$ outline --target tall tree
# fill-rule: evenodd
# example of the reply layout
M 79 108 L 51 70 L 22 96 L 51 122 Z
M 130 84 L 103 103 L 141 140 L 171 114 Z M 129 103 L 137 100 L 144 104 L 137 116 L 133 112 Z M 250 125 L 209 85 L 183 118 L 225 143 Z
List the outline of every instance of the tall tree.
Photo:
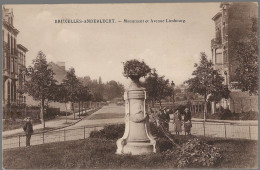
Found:
M 39 100 L 41 108 L 40 112 L 41 122 L 43 126 L 44 129 L 45 127 L 44 114 L 44 105 L 46 100 L 49 99 L 49 100 L 53 99 L 54 92 L 53 89 L 54 88 L 56 84 L 56 80 L 54 79 L 54 75 L 53 71 L 49 66 L 46 60 L 46 58 L 45 54 L 41 51 L 39 51 L 37 57 L 33 61 L 33 66 L 29 66 L 26 74 L 27 80 L 25 83 L 24 89 L 29 95 L 33 97 L 34 100 Z
M 124 90 L 124 86 L 118 82 L 117 82 L 113 80 L 109 81 L 107 84 L 106 82 L 105 89 L 105 94 L 104 94 L 106 99 L 109 100 L 110 100 L 117 97 L 122 97 L 123 95 Z
M 169 80 L 164 78 L 166 77 L 164 76 L 159 76 L 155 69 L 153 69 L 151 73 L 150 72 L 147 78 L 146 78 L 144 83 L 143 84 L 146 89 L 148 95 L 148 99 L 153 103 L 158 101 L 161 107 L 161 100 L 165 98 L 172 95 L 172 89 L 169 84 Z
M 67 104 L 69 101 L 68 97 L 66 96 L 68 96 L 68 92 L 66 87 L 64 87 L 64 84 L 59 84 L 55 86 L 55 96 L 53 96 L 54 99 L 53 100 L 58 102 L 63 103 L 65 104 L 66 112 L 66 124 L 67 122 L 67 112 L 68 114 Z
M 229 96 L 230 91 L 228 90 L 227 86 L 223 85 L 224 79 L 218 72 L 217 70 L 214 70 L 212 62 L 207 60 L 207 57 L 205 53 L 201 53 L 200 63 L 199 64 L 195 64 L 195 69 L 192 74 L 194 77 L 184 82 L 188 84 L 188 91 L 200 94 L 200 95 L 204 96 L 205 105 L 204 114 L 204 119 L 206 118 L 207 108 L 207 102 L 209 98 L 211 95 L 210 100 L 213 101 L 218 101 L 222 99 L 223 98 L 228 98 Z
M 75 70 L 74 68 L 70 68 L 67 72 L 66 76 L 62 83 L 62 85 L 66 90 L 67 94 L 67 98 L 66 100 L 72 103 L 72 109 L 74 116 L 74 120 L 75 118 L 75 113 L 74 104 L 77 100 L 78 102 L 78 92 L 81 86 L 79 85 L 81 84 L 79 80 L 78 79 L 75 74 Z
M 79 90 L 77 91 L 78 95 L 77 93 L 77 98 L 79 109 L 79 118 L 80 116 L 80 111 L 81 113 L 80 108 L 84 109 L 83 108 L 83 105 L 81 108 L 81 104 L 83 104 L 83 102 L 90 101 L 92 98 L 92 94 L 90 92 L 89 88 L 87 86 L 83 86 L 81 83 L 78 88 Z
M 238 78 L 238 82 L 237 87 L 243 91 L 248 91 L 252 94 L 253 93 L 258 94 L 258 23 L 256 18 L 252 18 L 252 28 L 248 30 L 247 35 L 247 37 L 242 41 L 237 42 L 236 46 L 235 46 L 238 62 L 238 66 L 235 72 L 236 72 L 236 77 Z

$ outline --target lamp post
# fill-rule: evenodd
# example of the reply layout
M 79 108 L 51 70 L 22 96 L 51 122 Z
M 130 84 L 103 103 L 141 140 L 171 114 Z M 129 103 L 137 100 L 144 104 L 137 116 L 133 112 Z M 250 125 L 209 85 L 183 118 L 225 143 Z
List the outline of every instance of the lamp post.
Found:
M 174 90 L 175 84 L 172 80 L 171 84 L 172 90 L 172 100 L 173 104 L 172 109 L 173 107 L 173 113 L 174 111 L 174 101 L 175 103 L 174 94 Z
M 225 79 L 225 85 L 229 84 L 227 82 L 227 71 L 224 71 Z
M 225 85 L 228 86 L 227 73 L 227 71 L 224 71 L 225 79 Z M 224 109 L 227 109 L 228 108 L 227 99 L 225 99 L 224 102 Z

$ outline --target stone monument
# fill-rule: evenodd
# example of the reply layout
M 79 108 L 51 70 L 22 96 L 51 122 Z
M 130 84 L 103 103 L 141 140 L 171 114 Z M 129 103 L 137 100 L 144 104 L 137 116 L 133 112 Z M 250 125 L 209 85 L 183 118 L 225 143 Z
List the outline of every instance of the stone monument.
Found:
M 118 139 L 117 144 L 117 149 L 116 154 L 123 154 L 142 155 L 156 152 L 156 142 L 154 138 L 150 133 L 149 120 L 149 116 L 146 112 L 145 106 L 146 94 L 145 89 L 140 86 L 139 80 L 140 76 L 128 76 L 131 78 L 132 82 L 130 85 L 128 90 L 124 93 L 125 107 L 125 130 L 124 134 L 122 138 Z

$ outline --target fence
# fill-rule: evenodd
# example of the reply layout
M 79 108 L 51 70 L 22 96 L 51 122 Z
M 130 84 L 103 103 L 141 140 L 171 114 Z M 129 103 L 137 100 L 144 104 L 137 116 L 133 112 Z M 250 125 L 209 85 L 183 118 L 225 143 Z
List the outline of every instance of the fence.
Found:
M 230 110 L 233 112 L 237 113 L 253 111 L 258 112 L 258 98 L 256 97 L 252 97 L 250 98 L 246 98 L 234 99 L 230 99 Z
M 205 122 L 207 123 L 201 122 L 193 122 L 192 125 L 192 132 L 191 130 L 192 135 L 201 136 L 217 137 L 230 138 L 237 138 L 257 140 L 258 138 L 258 125 L 246 124 L 241 124 L 221 123 Z M 47 143 L 66 141 L 84 139 L 88 138 L 91 131 L 103 129 L 104 125 L 94 125 L 92 126 L 87 126 L 71 129 L 66 128 L 62 130 L 51 131 L 33 134 L 31 138 L 31 145 L 37 145 Z M 23 147 L 27 144 L 25 142 L 27 137 L 24 135 L 18 135 L 18 136 L 7 138 L 2 138 L 2 149 L 7 149 L 12 148 Z M 173 134 L 172 128 L 173 130 L 173 123 L 170 123 L 170 130 Z
M 205 122 L 192 122 L 192 128 L 191 130 L 193 135 L 204 136 L 214 137 L 229 138 L 238 138 L 247 139 L 258 140 L 258 125 L 254 124 L 239 124 L 225 123 Z M 171 124 L 170 127 L 170 132 L 173 127 L 173 124 Z
M 31 145 L 37 145 L 46 143 L 50 143 L 57 142 L 74 140 L 85 139 L 89 137 L 90 132 L 94 130 L 98 130 L 102 129 L 104 125 L 100 126 L 87 126 L 71 129 L 66 129 L 66 128 L 62 130 L 50 131 L 38 133 L 33 134 L 31 137 Z M 24 135 L 17 135 L 19 136 L 12 137 L 2 138 L 2 149 L 6 149 L 13 148 L 22 147 L 26 146 L 26 136 Z

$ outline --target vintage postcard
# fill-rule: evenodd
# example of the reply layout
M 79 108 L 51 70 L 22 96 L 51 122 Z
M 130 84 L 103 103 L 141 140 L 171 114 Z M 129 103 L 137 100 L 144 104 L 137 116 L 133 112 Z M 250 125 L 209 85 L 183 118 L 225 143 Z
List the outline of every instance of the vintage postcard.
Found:
M 258 2 L 192 2 L 178 3 L 114 3 L 92 4 L 5 4 L 1 5 L 2 19 L 1 49 L 2 67 L 2 166 L 5 169 L 130 169 L 223 168 L 258 168 L 258 54 Z

